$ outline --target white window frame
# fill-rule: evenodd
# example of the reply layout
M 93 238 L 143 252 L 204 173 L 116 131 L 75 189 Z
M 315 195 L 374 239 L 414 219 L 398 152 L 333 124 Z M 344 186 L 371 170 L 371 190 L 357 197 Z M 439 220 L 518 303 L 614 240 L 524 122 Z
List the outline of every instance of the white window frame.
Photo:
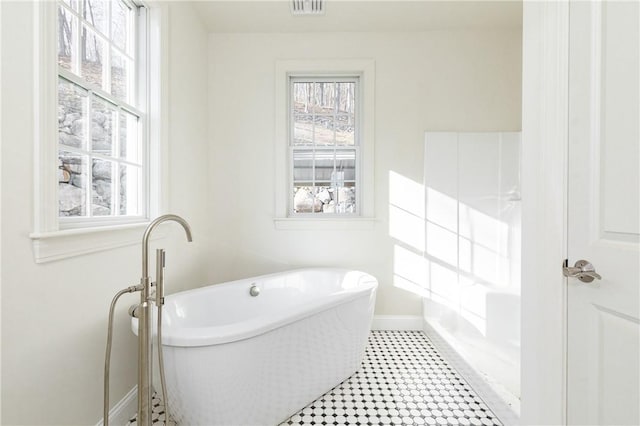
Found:
M 148 203 L 144 217 L 133 220 L 129 217 L 110 217 L 111 221 L 100 223 L 92 220 L 70 229 L 64 229 L 58 216 L 58 184 L 57 171 L 58 139 L 57 104 L 58 66 L 57 57 L 57 2 L 36 2 L 34 20 L 35 80 L 34 89 L 35 121 L 36 125 L 34 143 L 34 209 L 33 232 L 29 235 L 33 243 L 35 263 L 42 263 L 90 253 L 139 243 L 142 229 L 147 226 L 151 218 L 166 210 L 167 204 L 167 126 L 166 113 L 168 109 L 167 100 L 163 93 L 167 93 L 168 58 L 165 54 L 168 44 L 168 6 L 156 2 L 142 4 L 146 9 L 147 41 L 137 49 L 145 50 L 147 69 L 155 71 L 148 74 L 145 90 L 148 104 L 147 119 L 148 145 L 146 187 L 148 194 Z
M 374 205 L 374 101 L 375 68 L 374 61 L 369 59 L 350 59 L 346 60 L 276 60 L 275 108 L 276 116 L 274 142 L 275 146 L 275 213 L 274 224 L 277 229 L 367 229 L 372 227 L 375 222 Z M 292 155 L 293 149 L 290 145 L 291 114 L 290 98 L 291 77 L 329 78 L 350 77 L 358 77 L 358 100 L 356 116 L 359 127 L 356 161 L 356 204 L 358 211 L 353 214 L 293 213 L 292 197 L 291 192 L 293 185 L 293 162 Z
M 314 154 L 314 159 L 316 151 L 355 151 L 355 202 L 356 210 L 351 213 L 327 213 L 295 212 L 292 192 L 295 182 L 292 177 L 291 181 L 288 212 L 288 217 L 303 217 L 312 218 L 324 215 L 335 217 L 357 217 L 361 215 L 360 198 L 360 127 L 361 123 L 360 102 L 362 98 L 359 75 L 339 75 L 327 76 L 301 75 L 289 73 L 289 88 L 288 92 L 289 100 L 288 106 L 289 118 L 288 132 L 289 150 L 289 167 L 293 172 L 294 166 L 293 155 L 296 150 L 301 151 L 309 150 L 309 147 L 303 146 L 295 146 L 292 142 L 294 127 L 294 115 L 291 90 L 294 83 L 306 81 L 310 82 L 349 83 L 355 83 L 355 92 L 356 110 L 354 116 L 355 120 L 354 145 L 318 147 L 314 145 L 310 147 Z M 311 179 L 315 182 L 315 176 Z
M 129 28 L 130 32 L 128 42 L 136 41 L 133 47 L 134 75 L 128 75 L 131 86 L 136 92 L 129 94 L 129 100 L 124 100 L 90 84 L 73 72 L 58 66 L 58 77 L 86 92 L 89 99 L 88 120 L 91 116 L 92 100 L 96 98 L 138 118 L 139 122 L 137 138 L 141 156 L 138 162 L 142 171 L 139 199 L 140 215 L 130 216 L 118 215 L 119 198 L 113 193 L 115 215 L 103 216 L 93 216 L 92 209 L 91 185 L 86 186 L 86 216 L 58 216 L 59 229 L 90 228 L 94 226 L 105 226 L 147 222 L 149 207 L 149 165 L 148 152 L 150 147 L 148 135 L 149 131 L 148 121 L 149 99 L 146 81 L 149 75 L 148 68 L 149 57 L 147 50 L 148 27 L 147 10 L 145 6 L 136 4 L 130 0 L 111 0 L 125 2 L 138 17 L 131 20 Z M 99 38 L 109 43 L 104 53 L 106 59 L 103 64 L 104 77 L 107 87 L 111 87 L 111 51 L 114 47 L 118 50 L 122 50 L 83 18 L 80 11 L 76 11 L 65 5 L 61 5 L 66 11 L 78 20 L 79 26 L 76 30 L 74 42 L 79 49 L 81 42 L 81 27 L 85 25 Z M 89 147 L 78 149 L 58 144 L 58 151 L 63 150 L 90 158 L 86 167 L 90 170 L 92 159 L 101 159 L 114 162 L 119 165 L 130 163 L 114 155 L 98 155 Z M 115 181 L 113 187 L 118 188 L 119 174 L 115 173 L 113 177 Z M 87 177 L 91 182 L 92 174 L 87 171 Z M 75 67 L 81 66 L 76 62 Z

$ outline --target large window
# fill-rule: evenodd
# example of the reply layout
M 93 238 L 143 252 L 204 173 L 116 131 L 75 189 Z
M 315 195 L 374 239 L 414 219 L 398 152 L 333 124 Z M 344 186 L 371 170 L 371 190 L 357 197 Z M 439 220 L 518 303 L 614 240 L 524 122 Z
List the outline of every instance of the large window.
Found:
M 359 98 L 359 77 L 322 78 L 290 77 L 290 123 L 289 140 L 291 167 L 291 206 L 290 215 L 356 215 L 360 213 L 359 200 L 359 142 L 360 132 L 358 108 Z
M 146 120 L 145 71 L 144 55 L 141 49 L 145 44 L 139 39 L 145 32 L 144 10 L 127 0 L 62 0 L 57 5 L 58 85 L 57 89 L 58 147 L 58 215 L 61 228 L 130 220 L 147 216 L 148 147 L 145 125 Z

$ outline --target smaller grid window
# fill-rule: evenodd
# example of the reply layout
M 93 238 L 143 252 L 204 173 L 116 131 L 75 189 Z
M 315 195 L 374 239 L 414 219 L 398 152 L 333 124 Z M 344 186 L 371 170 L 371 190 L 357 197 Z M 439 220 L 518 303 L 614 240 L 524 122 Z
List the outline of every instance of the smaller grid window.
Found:
M 359 142 L 358 109 L 358 77 L 338 78 L 322 78 L 290 77 L 290 131 L 289 142 L 292 177 L 291 209 L 290 215 L 355 215 L 359 214 L 358 189 Z
M 58 92 L 58 215 L 62 224 L 81 223 L 90 217 L 93 221 L 118 217 L 140 218 L 146 215 L 146 140 L 143 129 L 145 107 L 141 101 L 145 97 L 140 93 L 142 70 L 141 61 L 136 57 L 137 35 L 143 23 L 137 6 L 125 0 L 60 0 L 58 4 Z

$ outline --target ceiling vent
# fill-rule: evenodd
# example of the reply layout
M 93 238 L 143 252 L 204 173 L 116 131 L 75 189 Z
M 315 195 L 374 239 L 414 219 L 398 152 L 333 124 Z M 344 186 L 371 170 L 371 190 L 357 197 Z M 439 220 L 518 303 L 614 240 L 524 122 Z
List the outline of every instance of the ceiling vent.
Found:
M 321 15 L 325 13 L 324 4 L 324 0 L 291 0 L 291 10 L 293 15 Z

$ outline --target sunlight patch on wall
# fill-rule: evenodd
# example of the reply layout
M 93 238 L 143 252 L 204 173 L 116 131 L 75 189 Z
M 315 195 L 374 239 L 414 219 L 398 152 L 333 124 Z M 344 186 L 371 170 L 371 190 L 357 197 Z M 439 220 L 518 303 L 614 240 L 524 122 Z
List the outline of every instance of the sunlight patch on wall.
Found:
M 424 186 L 394 171 L 389 171 L 389 235 L 398 242 L 394 245 L 393 272 L 393 286 L 424 297 L 429 296 L 427 287 L 428 263 L 424 257 L 426 228 L 425 215 L 425 195 Z
M 425 219 L 425 196 L 424 185 L 416 182 L 394 171 L 389 171 L 389 204 L 396 206 L 417 217 Z
M 413 248 L 421 253 L 425 248 L 425 201 L 424 186 L 412 180 L 390 170 L 389 177 L 389 235 L 399 241 Z
M 428 201 L 426 208 L 428 220 L 432 223 L 440 226 L 450 231 L 457 233 L 458 225 L 458 200 L 441 192 L 437 191 L 427 186 L 426 191 Z
M 509 228 L 508 224 L 503 222 L 500 217 L 491 216 L 468 204 L 470 203 L 460 202 L 459 208 L 460 212 L 459 227 L 460 225 L 460 235 L 472 241 L 477 244 L 490 248 L 503 255 L 507 255 L 507 248 L 506 239 L 508 235 Z M 494 199 L 493 205 L 493 209 L 496 210 L 498 206 Z
M 458 236 L 456 232 L 448 230 L 428 220 L 427 219 L 426 232 L 427 247 L 426 252 L 429 257 L 435 258 L 457 269 L 458 259 Z
M 394 245 L 394 252 L 393 266 L 394 276 L 394 284 L 395 286 L 419 295 L 428 296 L 429 294 L 427 287 L 427 279 L 429 272 L 429 267 L 428 263 L 421 254 L 416 253 L 399 245 Z
M 430 272 L 428 282 L 428 286 L 430 295 L 430 299 L 447 307 L 453 310 L 457 310 L 459 306 L 459 295 L 460 295 L 457 272 L 454 268 L 445 266 L 433 261 L 429 261 Z
M 389 205 L 389 235 L 402 243 L 411 247 L 421 253 L 425 250 L 425 223 L 424 219 L 414 215 L 407 211 L 393 205 Z

